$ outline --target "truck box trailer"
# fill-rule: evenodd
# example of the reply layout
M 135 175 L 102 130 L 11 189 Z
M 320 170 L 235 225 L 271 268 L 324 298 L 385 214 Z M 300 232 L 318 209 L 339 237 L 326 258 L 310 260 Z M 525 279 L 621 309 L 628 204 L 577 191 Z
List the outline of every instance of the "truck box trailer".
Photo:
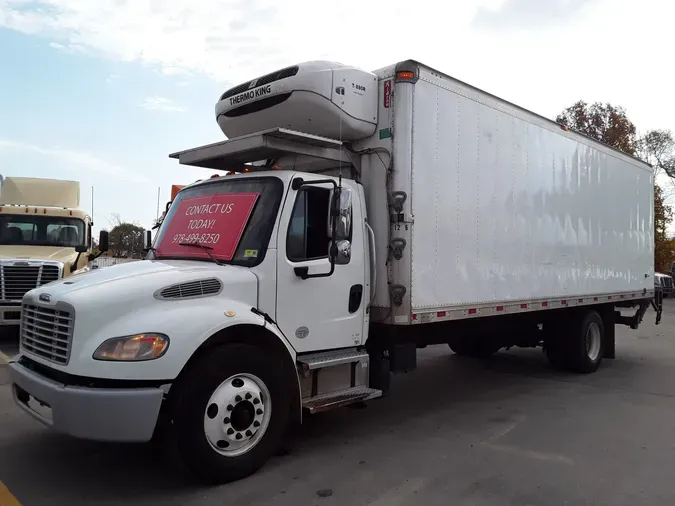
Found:
M 284 68 L 227 90 L 216 103 L 216 121 L 228 140 L 171 154 L 181 164 L 220 170 L 226 175 L 189 185 L 177 193 L 143 261 L 111 267 L 30 291 L 24 298 L 20 356 L 10 366 L 16 401 L 29 414 L 58 430 L 85 439 L 146 442 L 155 435 L 165 438 L 192 471 L 208 482 L 226 482 L 252 474 L 284 443 L 287 428 L 309 414 L 391 394 L 389 375 L 416 369 L 416 349 L 432 344 L 448 344 L 456 354 L 486 358 L 502 348 L 543 346 L 552 365 L 579 373 L 591 373 L 615 353 L 615 324 L 637 328 L 651 304 L 660 318 L 660 301 L 654 289 L 653 170 L 649 165 L 415 61 L 404 61 L 373 72 L 320 60 Z M 56 323 L 66 330 L 57 337 L 35 333 L 35 326 L 52 329 Z M 51 415 L 38 414 L 31 401 L 36 400 L 51 407 Z M 44 346 L 38 349 L 24 346 L 37 338 Z

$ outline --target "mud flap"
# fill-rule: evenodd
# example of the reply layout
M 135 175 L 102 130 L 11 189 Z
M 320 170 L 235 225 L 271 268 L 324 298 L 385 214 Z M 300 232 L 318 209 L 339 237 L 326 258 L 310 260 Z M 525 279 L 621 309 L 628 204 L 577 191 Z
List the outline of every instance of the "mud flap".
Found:
M 603 358 L 606 359 L 616 359 L 616 317 L 614 309 L 611 306 L 600 312 L 602 317 L 604 329 Z
M 663 306 L 663 292 L 661 287 L 655 287 L 654 299 L 651 299 L 651 304 L 654 309 L 656 313 L 656 319 L 655 324 L 659 325 L 662 316 Z

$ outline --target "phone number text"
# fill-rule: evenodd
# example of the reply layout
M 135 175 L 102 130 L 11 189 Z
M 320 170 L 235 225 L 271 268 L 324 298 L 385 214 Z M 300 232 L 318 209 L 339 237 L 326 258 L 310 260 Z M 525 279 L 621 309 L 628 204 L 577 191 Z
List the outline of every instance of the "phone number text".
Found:
M 179 233 L 174 235 L 172 239 L 172 243 L 176 244 L 185 243 L 199 243 L 205 245 L 214 245 L 218 243 L 220 238 L 220 234 L 211 234 L 207 233 L 203 234 L 196 233 L 188 234 L 183 234 Z

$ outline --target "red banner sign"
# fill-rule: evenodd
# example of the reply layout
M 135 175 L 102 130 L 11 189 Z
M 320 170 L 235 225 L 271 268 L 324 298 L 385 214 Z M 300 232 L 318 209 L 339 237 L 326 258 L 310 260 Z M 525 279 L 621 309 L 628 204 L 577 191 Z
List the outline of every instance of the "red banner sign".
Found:
M 207 253 L 199 248 L 179 245 L 183 243 L 198 243 L 210 248 L 209 252 L 216 258 L 224 260 L 232 260 L 251 213 L 258 198 L 259 193 L 235 193 L 233 194 L 221 194 L 185 199 L 181 200 L 163 234 L 163 238 L 156 251 L 158 256 L 174 256 L 199 258 L 208 257 Z

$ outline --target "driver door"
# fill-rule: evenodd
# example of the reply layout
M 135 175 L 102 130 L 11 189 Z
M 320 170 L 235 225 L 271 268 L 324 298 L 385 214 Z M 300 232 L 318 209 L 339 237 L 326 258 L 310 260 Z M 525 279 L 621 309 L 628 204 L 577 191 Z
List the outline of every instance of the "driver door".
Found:
M 329 209 L 333 188 L 331 184 L 306 184 L 297 189 L 290 188 L 280 223 L 278 242 L 277 324 L 298 352 L 315 351 L 355 346 L 363 343 L 368 289 L 366 281 L 368 275 L 364 247 L 364 220 L 359 193 L 351 181 L 346 181 L 343 187 L 352 189 L 352 222 L 349 240 L 351 244 L 351 254 L 348 260 L 342 260 L 334 266 L 334 272 L 330 276 L 302 279 L 296 272 L 306 267 L 309 274 L 329 273 L 331 269 L 329 250 L 331 242 L 329 226 Z M 302 178 L 307 182 L 326 178 L 303 174 Z

